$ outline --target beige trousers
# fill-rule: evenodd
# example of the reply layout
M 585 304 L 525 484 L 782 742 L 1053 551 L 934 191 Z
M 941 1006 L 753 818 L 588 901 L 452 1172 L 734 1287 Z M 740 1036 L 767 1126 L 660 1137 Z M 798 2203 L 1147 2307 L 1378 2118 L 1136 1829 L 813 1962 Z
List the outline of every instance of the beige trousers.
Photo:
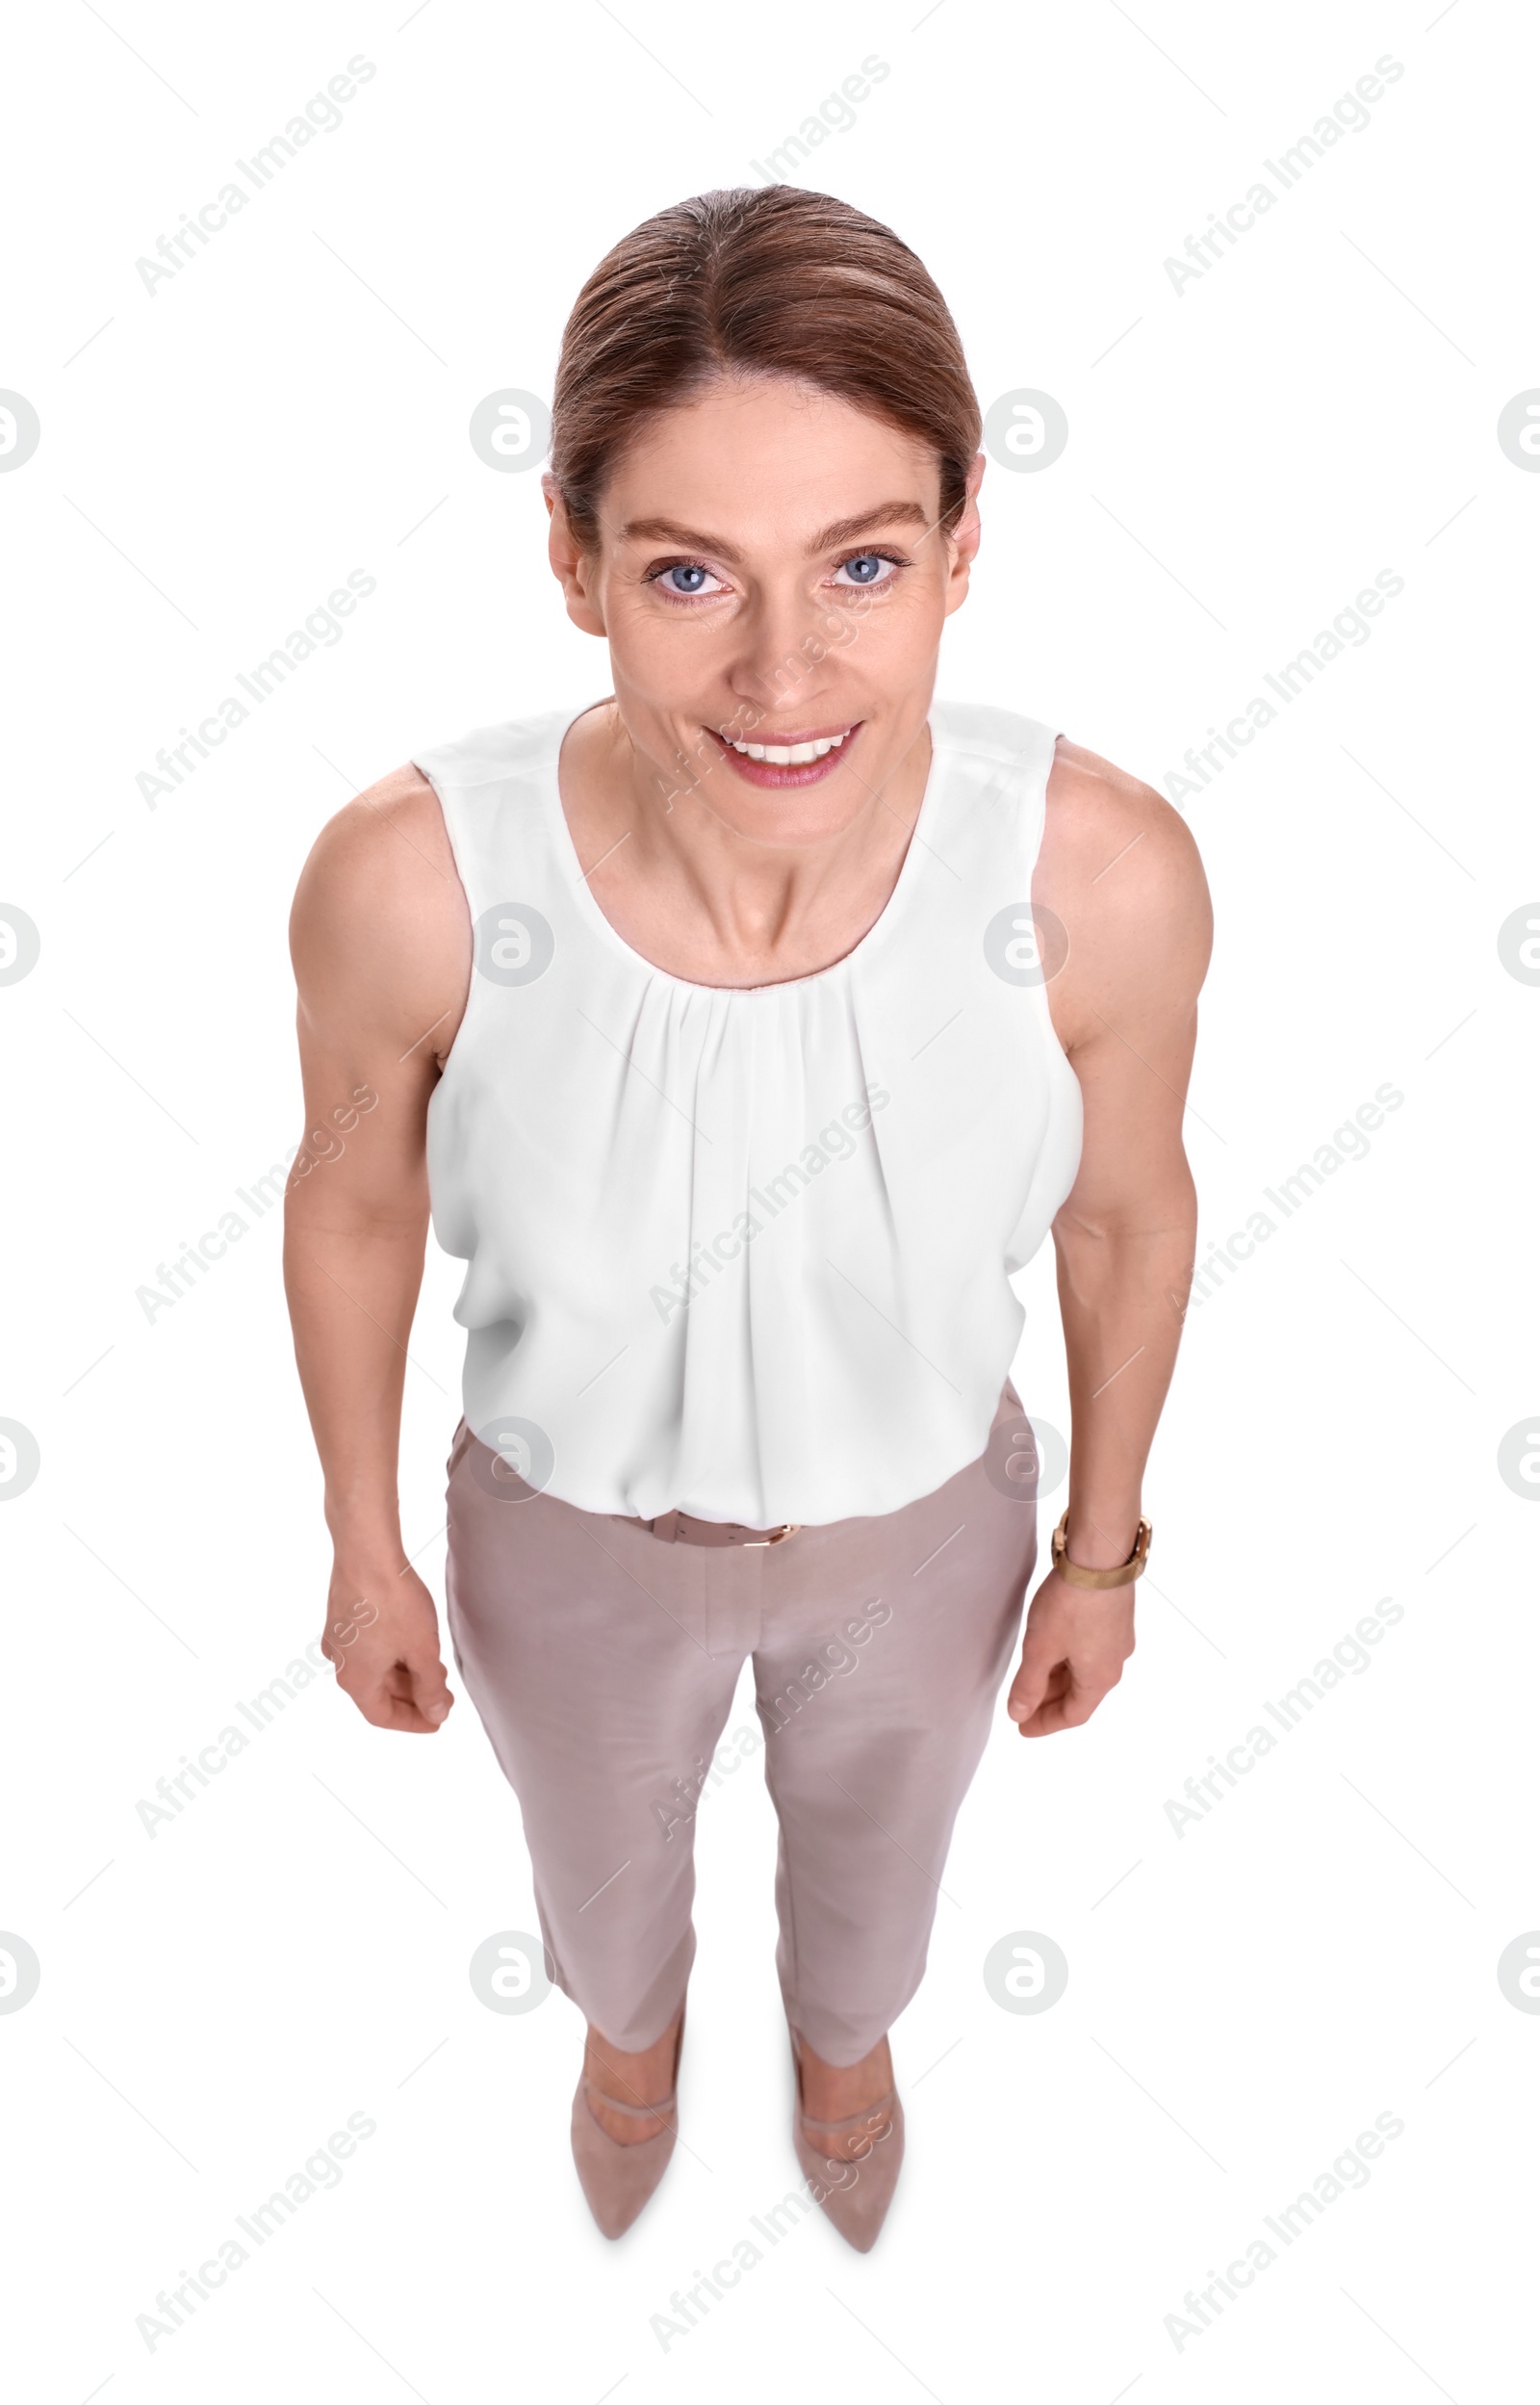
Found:
M 1007 1383 L 986 1454 L 933 1491 L 893 1513 L 805 1528 L 777 1545 L 707 1547 L 664 1540 L 634 1519 L 587 1513 L 499 1479 L 495 1456 L 460 1423 L 449 1457 L 448 1616 L 457 1666 L 521 1805 L 542 1932 L 555 1981 L 616 2047 L 638 2052 L 657 2040 L 680 2008 L 694 1955 L 693 1812 L 714 1762 L 744 1659 L 753 1658 L 765 1778 L 780 1823 L 777 1967 L 790 2023 L 832 2064 L 858 2062 L 882 2037 L 919 1986 L 954 1820 L 983 1752 L 1036 1560 L 1036 1451 L 1017 1396 Z

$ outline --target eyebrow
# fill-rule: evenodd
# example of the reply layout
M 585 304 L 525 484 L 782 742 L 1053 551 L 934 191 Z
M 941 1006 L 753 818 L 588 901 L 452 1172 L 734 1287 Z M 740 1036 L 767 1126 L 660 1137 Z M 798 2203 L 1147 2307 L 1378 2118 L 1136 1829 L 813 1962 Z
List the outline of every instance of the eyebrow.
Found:
M 881 527 L 911 524 L 929 531 L 931 522 L 923 508 L 913 500 L 886 503 L 868 511 L 833 522 L 815 534 L 806 549 L 810 556 L 856 539 Z M 687 548 L 709 552 L 733 564 L 741 564 L 742 553 L 719 538 L 661 518 L 644 518 L 626 523 L 619 530 L 623 540 L 674 542 Z

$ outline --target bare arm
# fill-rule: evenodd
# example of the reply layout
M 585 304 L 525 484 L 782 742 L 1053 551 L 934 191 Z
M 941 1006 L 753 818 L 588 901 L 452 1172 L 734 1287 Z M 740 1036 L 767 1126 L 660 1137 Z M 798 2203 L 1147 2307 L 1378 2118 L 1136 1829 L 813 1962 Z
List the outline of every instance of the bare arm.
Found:
M 1070 1390 L 1072 1437 L 1066 1548 L 1070 1561 L 1093 1568 L 1121 1565 L 1135 1544 L 1144 1467 L 1174 1364 L 1194 1256 L 1197 1203 L 1181 1134 L 1196 1030 L 1196 1001 L 1210 954 L 1213 921 L 1197 847 L 1180 817 L 1157 793 L 1078 747 L 1061 744 L 1050 782 L 1048 819 L 1033 897 L 1065 922 L 1070 957 L 1048 990 L 1053 1020 L 1083 1088 L 1085 1138 L 1077 1178 L 1053 1226 Z M 1082 1723 L 1118 1677 L 1134 1643 L 1134 1586 L 1090 1592 L 1048 1574 L 1030 1606 L 1023 1657 L 1007 1707 L 1026 1736 Z
M 322 1647 L 365 1717 L 376 1725 L 422 1732 L 439 1726 L 450 1707 L 432 1596 L 405 1560 L 398 1512 L 398 1448 L 406 1349 L 422 1276 L 429 1211 L 425 1165 L 425 1108 L 462 1014 L 471 966 L 469 918 L 435 795 L 415 769 L 402 769 L 360 796 L 323 829 L 300 876 L 291 924 L 307 1133 L 286 1193 L 285 1280 L 298 1369 L 324 1477 L 325 1513 L 335 1553 Z

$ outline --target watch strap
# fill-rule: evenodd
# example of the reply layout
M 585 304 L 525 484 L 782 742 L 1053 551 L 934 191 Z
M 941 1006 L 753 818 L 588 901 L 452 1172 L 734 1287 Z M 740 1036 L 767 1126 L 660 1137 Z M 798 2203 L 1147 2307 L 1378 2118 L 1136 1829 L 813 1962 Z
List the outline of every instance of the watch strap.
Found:
M 1152 1533 L 1151 1524 L 1142 1516 L 1139 1521 L 1134 1549 L 1124 1564 L 1109 1567 L 1092 1568 L 1074 1564 L 1066 1555 L 1066 1531 L 1068 1513 L 1067 1506 L 1054 1530 L 1051 1544 L 1052 1568 L 1068 1584 L 1077 1588 L 1094 1590 L 1112 1590 L 1131 1584 L 1141 1576 L 1145 1568 Z

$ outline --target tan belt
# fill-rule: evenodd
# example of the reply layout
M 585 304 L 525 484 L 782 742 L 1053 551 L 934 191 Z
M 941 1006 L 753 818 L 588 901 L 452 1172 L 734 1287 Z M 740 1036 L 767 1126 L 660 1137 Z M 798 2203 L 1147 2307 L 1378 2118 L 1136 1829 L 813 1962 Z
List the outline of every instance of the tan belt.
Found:
M 706 1521 L 674 1510 L 649 1520 L 633 1520 L 618 1514 L 627 1524 L 638 1526 L 661 1540 L 711 1547 L 735 1545 L 751 1547 L 778 1544 L 797 1533 L 801 1524 L 786 1523 L 771 1530 L 758 1530 L 737 1524 Z

